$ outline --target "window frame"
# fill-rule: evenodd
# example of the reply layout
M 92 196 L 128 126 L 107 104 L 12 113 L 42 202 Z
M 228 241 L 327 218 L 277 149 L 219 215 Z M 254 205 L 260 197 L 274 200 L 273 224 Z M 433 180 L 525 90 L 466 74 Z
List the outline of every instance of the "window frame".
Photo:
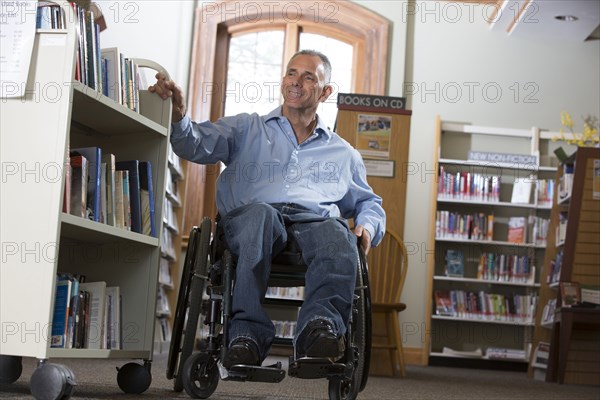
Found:
M 278 27 L 284 30 L 284 46 L 283 63 L 284 67 L 298 48 L 300 33 L 307 32 L 328 36 L 353 45 L 353 65 L 354 73 L 352 91 L 356 93 L 379 95 L 385 95 L 387 87 L 389 20 L 362 6 L 347 0 L 283 2 L 251 2 L 243 3 L 238 0 L 225 0 L 213 2 L 203 2 L 196 10 L 192 48 L 190 83 L 188 89 L 188 112 L 192 119 L 198 121 L 210 120 L 215 121 L 224 114 L 229 43 L 231 35 L 261 30 L 270 30 Z M 202 207 L 198 207 L 199 199 L 186 198 L 184 232 L 189 232 L 192 226 L 206 215 L 216 215 L 216 181 L 219 171 L 218 166 L 209 166 L 187 163 L 188 177 L 195 176 L 195 181 L 186 184 L 197 186 L 194 197 L 203 196 Z

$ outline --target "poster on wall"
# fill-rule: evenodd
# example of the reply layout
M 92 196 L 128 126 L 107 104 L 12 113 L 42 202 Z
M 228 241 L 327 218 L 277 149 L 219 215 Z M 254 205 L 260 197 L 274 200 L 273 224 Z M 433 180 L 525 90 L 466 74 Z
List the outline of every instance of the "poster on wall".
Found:
M 374 157 L 389 158 L 390 152 L 390 142 L 392 126 L 392 118 L 388 116 L 373 114 L 358 114 L 357 133 L 356 148 L 363 156 Z

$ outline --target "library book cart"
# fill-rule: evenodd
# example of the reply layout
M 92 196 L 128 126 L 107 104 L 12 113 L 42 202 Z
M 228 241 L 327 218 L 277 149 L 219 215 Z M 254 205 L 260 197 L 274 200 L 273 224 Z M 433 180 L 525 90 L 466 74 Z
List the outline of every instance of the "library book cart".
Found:
M 76 383 L 71 370 L 64 365 L 50 363 L 51 358 L 137 359 L 143 362 L 129 362 L 118 369 L 117 384 L 126 393 L 141 393 L 150 386 L 163 207 L 171 109 L 171 104 L 146 91 L 139 92 L 140 112 L 135 112 L 90 88 L 74 80 L 78 28 L 72 19 L 64 29 L 36 30 L 24 97 L 1 99 L 1 158 L 6 177 L 2 179 L 1 202 L 2 263 L 0 273 L 0 319 L 2 330 L 0 345 L 0 377 L 3 383 L 15 382 L 22 373 L 22 357 L 37 358 L 38 364 L 30 379 L 30 387 L 34 398 L 69 398 Z M 66 160 L 70 149 L 96 146 L 122 160 L 146 160 L 151 162 L 154 188 L 156 237 L 122 229 L 62 212 Z M 50 339 L 57 272 L 85 275 L 86 282 L 102 281 L 120 288 L 121 336 L 120 345 L 109 348 L 56 348 L 51 346 Z M 157 63 L 135 58 L 137 65 L 165 72 Z M 69 5 L 65 3 L 63 12 L 68 15 Z

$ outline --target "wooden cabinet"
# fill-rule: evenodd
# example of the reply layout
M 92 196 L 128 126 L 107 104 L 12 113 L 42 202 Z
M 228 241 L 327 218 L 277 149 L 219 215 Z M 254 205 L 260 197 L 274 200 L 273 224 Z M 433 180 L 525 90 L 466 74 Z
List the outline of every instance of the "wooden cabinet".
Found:
M 600 319 L 600 312 L 598 308 L 577 307 L 563 308 L 560 287 L 561 282 L 576 282 L 584 286 L 600 287 L 600 148 L 579 148 L 576 153 L 561 165 L 556 175 L 556 182 L 561 188 L 555 195 L 552 211 L 548 244 L 542 274 L 543 281 L 540 291 L 540 305 L 536 317 L 536 326 L 533 341 L 534 348 L 538 348 L 540 343 L 549 345 L 549 359 L 547 365 L 541 365 L 532 357 L 528 373 L 534 377 L 542 376 L 548 381 L 557 381 L 564 383 L 598 384 L 600 373 L 600 343 L 598 339 Z

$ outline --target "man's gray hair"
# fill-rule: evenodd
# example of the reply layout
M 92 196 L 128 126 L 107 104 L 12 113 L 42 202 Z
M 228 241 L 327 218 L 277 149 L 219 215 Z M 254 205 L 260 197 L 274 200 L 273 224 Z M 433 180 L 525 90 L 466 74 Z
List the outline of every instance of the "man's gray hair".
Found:
M 314 56 L 319 57 L 322 62 L 324 67 L 325 81 L 326 85 L 330 83 L 332 70 L 331 64 L 327 56 L 320 52 L 315 50 L 304 49 L 297 52 L 291 57 L 290 61 L 296 57 L 302 55 Z

